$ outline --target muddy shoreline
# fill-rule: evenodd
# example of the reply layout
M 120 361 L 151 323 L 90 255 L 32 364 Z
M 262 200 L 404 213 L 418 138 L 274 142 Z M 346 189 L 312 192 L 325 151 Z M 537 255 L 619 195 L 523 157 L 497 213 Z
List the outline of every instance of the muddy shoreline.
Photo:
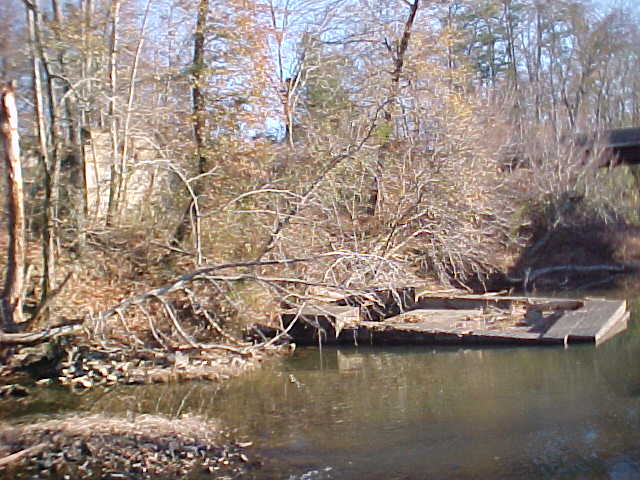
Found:
M 204 478 L 241 478 L 248 470 L 259 468 L 260 462 L 252 458 L 250 441 L 225 430 L 224 420 L 190 416 L 139 415 L 111 416 L 102 414 L 71 413 L 11 418 L 11 413 L 0 424 L 0 474 L 19 479 L 47 478 L 96 479 L 108 478 L 145 479 Z M 179 383 L 199 380 L 221 385 L 230 379 L 261 367 L 265 363 L 276 361 L 293 350 L 287 345 L 243 355 L 229 351 L 204 352 L 188 351 L 165 352 L 149 350 L 130 351 L 101 349 L 94 345 L 66 345 L 67 339 L 18 350 L 12 357 L 21 367 L 4 379 L 6 384 L 0 389 L 1 402 L 17 404 L 31 401 L 30 397 L 57 385 L 73 396 L 92 390 L 107 392 L 118 385 L 130 385 Z

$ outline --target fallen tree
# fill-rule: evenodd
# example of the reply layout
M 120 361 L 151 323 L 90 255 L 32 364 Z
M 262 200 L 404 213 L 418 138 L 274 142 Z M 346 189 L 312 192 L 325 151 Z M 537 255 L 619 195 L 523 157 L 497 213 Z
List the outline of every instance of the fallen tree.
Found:
M 391 260 L 336 251 L 303 258 L 239 262 L 203 266 L 180 276 L 161 286 L 130 297 L 103 311 L 59 325 L 33 332 L 0 333 L 0 345 L 23 347 L 14 354 L 7 368 L 20 370 L 47 357 L 47 365 L 54 365 L 51 374 L 63 384 L 75 388 L 88 388 L 98 385 L 118 383 L 152 383 L 196 379 L 221 380 L 253 368 L 272 354 L 291 351 L 288 342 L 279 342 L 288 332 L 284 330 L 274 338 L 253 338 L 249 341 L 240 327 L 246 319 L 254 321 L 258 314 L 250 310 L 244 298 L 237 302 L 232 298 L 236 288 L 252 283 L 274 300 L 271 307 L 259 317 L 265 322 L 277 312 L 280 304 L 303 306 L 316 297 L 313 287 L 329 288 L 345 295 L 366 295 L 365 290 L 347 287 L 313 279 L 314 275 L 277 276 L 283 268 L 299 264 L 308 270 L 313 264 L 318 273 L 340 262 L 383 262 L 399 272 L 405 270 Z M 80 334 L 83 339 L 49 343 L 46 348 L 26 348 L 31 345 Z M 50 346 L 59 353 L 52 360 Z M 230 314 L 235 320 L 227 323 Z

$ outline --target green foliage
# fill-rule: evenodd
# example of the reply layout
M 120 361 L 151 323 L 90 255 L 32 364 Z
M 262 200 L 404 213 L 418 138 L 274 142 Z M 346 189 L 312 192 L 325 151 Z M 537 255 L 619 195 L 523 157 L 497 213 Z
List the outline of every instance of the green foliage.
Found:
M 393 125 L 389 122 L 380 123 L 376 128 L 374 132 L 375 138 L 380 142 L 378 143 L 383 144 L 391 140 L 392 136 L 394 132 Z

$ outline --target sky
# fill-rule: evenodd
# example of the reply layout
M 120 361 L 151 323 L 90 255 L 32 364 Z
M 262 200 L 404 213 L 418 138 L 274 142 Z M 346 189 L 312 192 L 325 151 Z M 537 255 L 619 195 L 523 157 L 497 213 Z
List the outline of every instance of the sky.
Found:
M 594 0 L 594 3 L 598 4 L 605 7 L 612 7 L 622 5 L 629 7 L 633 7 L 637 8 L 638 4 L 637 0 Z

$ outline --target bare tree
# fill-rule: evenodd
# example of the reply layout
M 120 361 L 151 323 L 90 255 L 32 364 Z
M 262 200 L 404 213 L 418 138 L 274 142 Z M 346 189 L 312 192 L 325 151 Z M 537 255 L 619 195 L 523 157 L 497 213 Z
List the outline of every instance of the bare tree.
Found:
M 111 14 L 110 56 L 109 65 L 110 95 L 109 104 L 110 129 L 112 148 L 112 162 L 107 219 L 107 226 L 111 226 L 115 219 L 117 203 L 117 189 L 120 179 L 124 172 L 118 170 L 121 165 L 118 160 L 120 151 L 118 133 L 118 120 L 116 116 L 116 111 L 118 80 L 117 67 L 118 53 L 119 31 L 121 0 L 112 0 L 111 5 Z
M 193 119 L 193 134 L 196 147 L 197 167 L 198 176 L 207 172 L 207 155 L 205 151 L 205 143 L 206 113 L 204 87 L 205 77 L 205 48 L 207 21 L 207 17 L 209 13 L 209 0 L 199 0 L 193 47 L 192 78 L 191 84 Z M 198 183 L 194 188 L 194 195 L 183 214 L 174 236 L 173 242 L 177 245 L 183 241 L 186 236 L 194 214 L 194 210 L 197 206 L 198 198 L 201 192 L 201 188 Z
M 56 222 L 58 214 L 61 150 L 60 131 L 59 127 L 60 119 L 60 112 L 56 87 L 49 57 L 42 40 L 42 15 L 39 0 L 23 0 L 27 11 L 29 34 L 32 58 L 33 95 L 42 169 L 44 177 L 44 210 L 45 214 L 42 238 L 43 272 L 40 305 L 46 305 L 56 282 L 56 241 L 57 231 Z M 48 115 L 44 109 L 44 105 L 48 105 Z M 44 72 L 45 82 L 41 80 Z
M 25 233 L 23 188 L 18 129 L 18 115 L 15 100 L 15 84 L 4 85 L 0 91 L 0 130 L 2 134 L 7 180 L 7 193 L 9 246 L 7 254 L 7 269 L 2 300 L 3 328 L 5 332 L 14 330 L 23 322 L 22 299 L 25 256 L 24 237 Z

